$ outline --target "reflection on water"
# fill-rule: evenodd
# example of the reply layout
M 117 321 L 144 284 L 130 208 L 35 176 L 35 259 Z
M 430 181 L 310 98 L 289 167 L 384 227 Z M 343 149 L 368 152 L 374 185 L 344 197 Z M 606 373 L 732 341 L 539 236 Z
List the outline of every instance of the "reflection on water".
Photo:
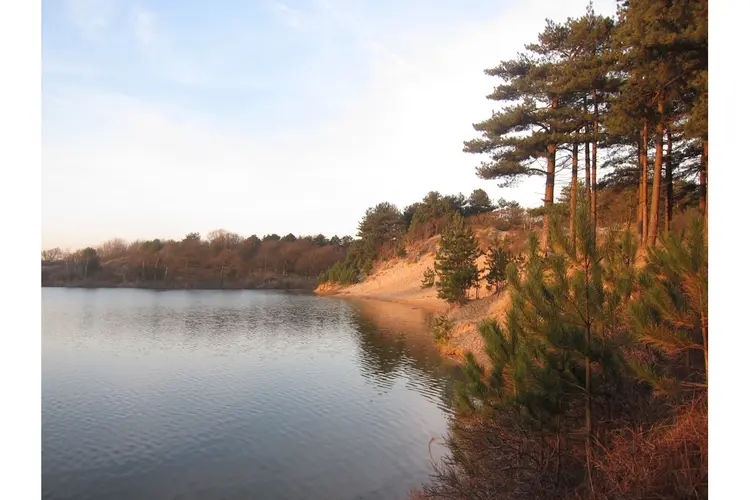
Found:
M 374 300 L 354 300 L 355 317 L 359 334 L 357 338 L 362 354 L 362 369 L 368 372 L 364 375 L 380 386 L 389 387 L 396 381 L 405 378 L 408 384 L 415 384 L 414 390 L 420 391 L 447 411 L 452 400 L 452 383 L 461 373 L 460 369 L 442 358 L 435 347 L 430 327 L 430 315 L 410 306 Z M 443 383 L 434 383 L 430 381 L 439 381 Z
M 427 449 L 430 438 L 445 434 L 451 386 L 458 369 L 442 360 L 433 345 L 425 315 L 408 307 L 371 301 L 350 302 L 337 299 L 276 292 L 238 291 L 193 291 L 87 290 L 43 289 L 43 371 L 42 461 L 44 498 L 154 498 L 244 498 L 294 499 L 406 498 L 409 489 L 426 480 L 431 468 Z

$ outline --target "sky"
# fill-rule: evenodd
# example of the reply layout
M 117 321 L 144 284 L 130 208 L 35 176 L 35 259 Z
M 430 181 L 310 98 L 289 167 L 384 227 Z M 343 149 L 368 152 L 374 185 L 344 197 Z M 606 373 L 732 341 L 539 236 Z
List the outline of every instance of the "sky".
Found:
M 80 248 L 116 237 L 127 239 L 181 238 L 188 233 L 223 229 L 242 234 L 353 235 L 365 209 L 385 200 L 404 208 L 433 189 L 449 195 L 482 188 L 495 200 L 503 197 L 531 207 L 541 204 L 544 180 L 534 177 L 513 188 L 499 189 L 496 181 L 479 179 L 474 171 L 483 158 L 462 152 L 463 142 L 478 136 L 471 125 L 489 117 L 501 104 L 485 99 L 499 81 L 483 72 L 516 54 L 543 29 L 546 17 L 558 21 L 582 15 L 589 0 L 258 0 L 252 1 L 42 0 L 42 247 Z M 613 16 L 616 0 L 595 0 L 596 12 Z M 557 190 L 565 183 L 565 171 L 558 177 Z

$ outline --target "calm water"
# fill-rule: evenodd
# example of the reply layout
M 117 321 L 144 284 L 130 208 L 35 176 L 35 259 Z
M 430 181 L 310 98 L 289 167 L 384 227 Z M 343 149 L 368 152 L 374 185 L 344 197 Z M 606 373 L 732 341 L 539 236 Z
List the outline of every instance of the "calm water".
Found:
M 405 498 L 411 488 L 428 479 L 431 469 L 427 443 L 446 432 L 451 385 L 458 371 L 438 357 L 422 314 L 407 307 L 368 301 L 356 303 L 310 295 L 252 291 L 175 291 L 43 289 L 42 314 L 42 447 L 43 498 L 53 499 L 360 499 Z M 432 444 L 434 458 L 444 450 Z

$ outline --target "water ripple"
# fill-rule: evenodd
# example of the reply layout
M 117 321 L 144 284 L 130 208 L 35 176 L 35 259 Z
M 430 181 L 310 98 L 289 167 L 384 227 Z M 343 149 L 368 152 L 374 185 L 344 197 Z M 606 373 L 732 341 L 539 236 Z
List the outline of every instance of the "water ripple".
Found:
M 334 299 L 275 292 L 155 292 L 131 290 L 43 290 L 42 465 L 44 499 L 202 498 L 335 499 L 406 498 L 409 489 L 426 480 L 431 470 L 427 448 L 430 438 L 445 434 L 451 389 L 455 370 L 441 361 L 427 333 L 403 332 L 353 304 Z

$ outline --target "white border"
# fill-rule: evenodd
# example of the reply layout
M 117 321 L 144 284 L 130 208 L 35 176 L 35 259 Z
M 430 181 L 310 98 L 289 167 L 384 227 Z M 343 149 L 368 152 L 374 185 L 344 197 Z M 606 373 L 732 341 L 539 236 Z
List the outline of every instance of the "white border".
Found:
M 742 153 L 747 143 L 747 100 L 742 94 L 747 69 L 736 50 L 747 46 L 748 3 L 713 0 L 709 5 L 709 194 L 709 369 L 709 492 L 712 499 L 737 498 L 746 496 L 747 452 L 750 441 L 747 430 L 748 400 L 747 387 L 750 350 L 749 285 L 747 244 L 749 237 L 746 185 L 750 174 Z
M 0 297 L 2 314 L 3 355 L 0 364 L 0 379 L 2 386 L 2 409 L 0 415 L 4 435 L 0 468 L 3 478 L 0 488 L 3 498 L 41 498 L 41 334 L 40 295 L 41 194 L 41 6 L 39 1 L 19 0 L 14 2 L 3 2 L 0 8 L 0 58 L 3 70 L 0 79 L 0 164 L 3 172 L 0 191 L 0 204 L 2 227 L 1 262 L 5 262 Z
M 41 493 L 41 332 L 39 268 L 41 206 L 41 8 L 38 1 L 3 2 L 0 14 L 0 59 L 3 63 L 3 75 L 0 79 L 0 164 L 4 173 L 0 195 L 3 242 L 1 246 L 4 282 L 0 290 L 3 315 L 4 355 L 0 365 L 3 405 L 0 415 L 5 436 L 1 455 L 3 476 L 2 491 L 4 498 L 39 498 Z M 742 188 L 749 182 L 750 168 L 745 161 L 747 105 L 744 57 L 749 7 L 747 3 L 712 0 L 710 10 L 710 138 L 709 195 L 710 217 L 710 424 L 710 492 L 715 499 L 742 496 L 749 437 L 747 433 L 747 369 L 750 352 L 750 320 L 747 316 L 750 283 L 745 242 L 749 240 L 747 194 Z

